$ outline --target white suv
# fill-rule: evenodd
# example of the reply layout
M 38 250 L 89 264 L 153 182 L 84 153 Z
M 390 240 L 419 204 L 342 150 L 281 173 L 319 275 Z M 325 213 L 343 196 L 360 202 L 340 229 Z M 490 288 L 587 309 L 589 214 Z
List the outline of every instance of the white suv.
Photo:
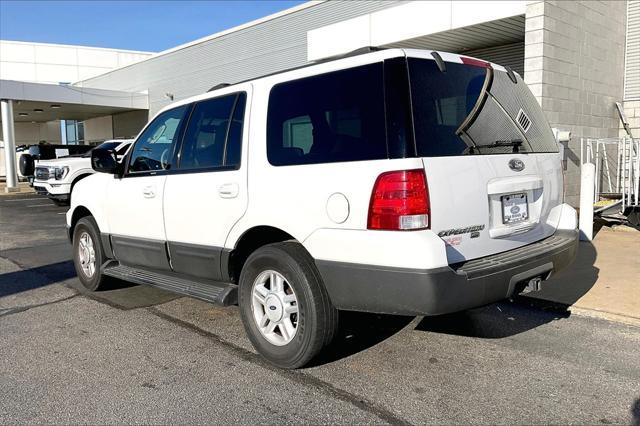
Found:
M 150 285 L 225 305 L 238 303 L 246 330 L 256 349 L 273 364 L 287 369 L 303 366 L 331 341 L 337 328 L 338 309 L 408 315 L 437 315 L 489 304 L 525 290 L 537 290 L 541 281 L 573 261 L 577 250 L 576 211 L 563 202 L 563 173 L 557 144 L 542 111 L 521 77 L 507 68 L 460 55 L 419 50 L 392 49 L 354 55 L 222 87 L 166 107 L 154 117 L 138 137 L 121 166 L 109 151 L 94 150 L 92 160 L 97 173 L 77 184 L 67 219 L 77 273 L 87 289 L 98 290 L 110 276 Z
M 82 154 L 65 156 L 55 159 L 38 161 L 35 168 L 33 185 L 34 189 L 38 194 L 47 196 L 55 203 L 59 205 L 68 205 L 72 191 L 76 183 L 95 172 L 91 165 L 91 151 Z M 126 153 L 133 140 L 129 139 L 122 139 L 118 140 L 107 140 L 93 149 L 114 149 L 118 159 L 122 158 Z

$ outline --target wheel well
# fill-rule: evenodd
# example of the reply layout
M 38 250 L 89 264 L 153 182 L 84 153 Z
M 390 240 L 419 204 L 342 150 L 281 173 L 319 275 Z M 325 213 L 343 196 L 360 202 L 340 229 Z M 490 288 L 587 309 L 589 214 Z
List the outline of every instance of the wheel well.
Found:
M 91 175 L 91 173 L 86 173 L 77 177 L 73 180 L 71 184 L 70 191 L 72 191 L 75 184 L 82 179 Z
M 69 238 L 72 239 L 74 230 L 77 223 L 81 218 L 88 216 L 92 216 L 91 212 L 85 207 L 81 206 L 78 206 L 74 211 L 72 216 L 71 225 L 69 231 Z
M 247 259 L 254 251 L 263 246 L 269 244 L 291 240 L 295 240 L 291 235 L 280 229 L 269 226 L 257 226 L 246 231 L 237 242 L 235 248 L 231 251 L 228 262 L 228 274 L 233 283 L 238 283 L 241 271 Z

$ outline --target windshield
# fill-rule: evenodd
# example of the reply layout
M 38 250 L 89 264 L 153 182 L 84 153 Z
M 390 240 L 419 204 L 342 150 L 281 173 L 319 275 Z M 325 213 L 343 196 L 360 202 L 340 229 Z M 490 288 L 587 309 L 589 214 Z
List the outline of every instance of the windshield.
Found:
M 488 154 L 540 152 L 557 152 L 558 148 L 550 128 L 537 102 L 523 81 L 516 75 L 518 83 L 513 84 L 506 72 L 494 71 L 489 68 L 446 62 L 446 72 L 441 72 L 433 60 L 409 58 L 408 64 L 417 154 L 424 157 Z

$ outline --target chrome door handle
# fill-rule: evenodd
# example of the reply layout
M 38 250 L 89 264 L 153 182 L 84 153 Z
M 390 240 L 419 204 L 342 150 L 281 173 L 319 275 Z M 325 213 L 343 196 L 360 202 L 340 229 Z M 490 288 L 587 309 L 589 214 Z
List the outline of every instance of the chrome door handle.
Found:
M 228 183 L 220 186 L 218 189 L 219 196 L 222 198 L 233 198 L 237 197 L 239 192 L 239 188 L 238 184 L 234 183 Z
M 153 187 L 152 186 L 148 186 L 143 189 L 143 196 L 146 198 L 151 198 L 155 197 L 155 191 Z

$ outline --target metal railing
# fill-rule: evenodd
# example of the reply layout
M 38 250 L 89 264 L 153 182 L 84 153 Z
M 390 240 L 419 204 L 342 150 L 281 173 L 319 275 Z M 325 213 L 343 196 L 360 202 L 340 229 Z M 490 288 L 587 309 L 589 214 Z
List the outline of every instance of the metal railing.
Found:
M 595 165 L 594 198 L 594 203 L 604 200 L 617 200 L 614 204 L 620 204 L 620 212 L 624 213 L 627 208 L 639 206 L 640 194 L 640 140 L 625 137 L 621 138 L 611 138 L 601 139 L 581 138 L 580 155 L 581 166 L 586 163 L 591 163 Z M 611 205 L 605 207 L 611 208 Z

